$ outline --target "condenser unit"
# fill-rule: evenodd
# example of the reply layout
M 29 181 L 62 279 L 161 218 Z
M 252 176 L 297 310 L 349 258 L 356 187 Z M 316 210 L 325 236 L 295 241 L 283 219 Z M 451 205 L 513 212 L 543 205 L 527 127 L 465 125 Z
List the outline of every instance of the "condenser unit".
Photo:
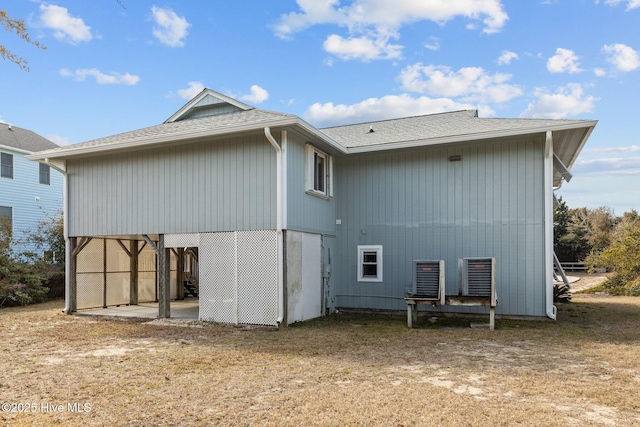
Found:
M 438 301 L 443 305 L 445 301 L 444 260 L 431 261 L 427 260 L 414 260 L 412 296 L 422 299 L 429 300 Z
M 492 307 L 496 305 L 496 262 L 495 258 L 464 258 L 459 260 L 459 272 L 460 276 L 459 285 L 459 294 L 462 296 L 485 298 L 490 298 Z

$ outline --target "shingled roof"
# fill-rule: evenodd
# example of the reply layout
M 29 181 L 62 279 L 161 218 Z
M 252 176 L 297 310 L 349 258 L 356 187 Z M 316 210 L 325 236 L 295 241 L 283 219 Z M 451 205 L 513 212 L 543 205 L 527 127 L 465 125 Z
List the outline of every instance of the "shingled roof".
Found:
M 29 130 L 18 127 L 5 123 L 0 123 L 0 145 L 31 153 L 49 149 L 58 148 L 58 145 L 35 133 Z
M 479 118 L 476 109 L 418 116 L 319 129 L 324 133 L 348 148 L 377 147 L 382 149 L 384 145 L 419 141 L 428 142 L 446 138 L 450 138 L 476 137 L 481 140 L 483 134 L 510 133 L 524 133 L 531 130 L 579 127 L 587 126 L 589 122 L 582 120 L 524 119 Z

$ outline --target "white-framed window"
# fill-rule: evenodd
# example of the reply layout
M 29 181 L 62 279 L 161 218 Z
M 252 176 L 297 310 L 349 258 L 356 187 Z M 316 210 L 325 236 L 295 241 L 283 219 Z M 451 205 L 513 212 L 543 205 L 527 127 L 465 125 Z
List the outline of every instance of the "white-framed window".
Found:
M 358 245 L 358 282 L 382 282 L 383 278 L 383 250 L 382 245 Z
M 307 144 L 306 149 L 307 156 L 306 167 L 306 193 L 327 198 L 332 197 L 332 158 L 327 154 L 319 150 L 310 144 Z
M 14 166 L 13 155 L 8 153 L 0 153 L 0 177 L 12 179 L 14 178 Z
M 45 185 L 50 185 L 50 166 L 46 164 L 40 163 L 39 164 L 39 183 Z

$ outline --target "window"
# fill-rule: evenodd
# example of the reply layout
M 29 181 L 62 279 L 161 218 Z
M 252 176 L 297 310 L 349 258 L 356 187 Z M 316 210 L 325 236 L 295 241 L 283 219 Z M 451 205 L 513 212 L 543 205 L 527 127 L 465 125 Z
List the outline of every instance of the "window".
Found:
M 42 184 L 46 185 L 50 185 L 50 166 L 46 164 L 42 163 L 39 163 L 39 183 Z
M 4 178 L 8 178 L 13 179 L 13 155 L 6 153 L 0 153 L 0 176 Z
M 382 271 L 382 245 L 358 245 L 358 281 L 363 282 L 382 282 L 383 278 Z
M 330 156 L 307 143 L 307 168 L 306 191 L 309 194 L 328 198 L 332 196 L 332 160 Z
M 13 209 L 12 207 L 0 206 L 0 232 L 4 233 L 8 232 L 11 233 L 12 229 Z

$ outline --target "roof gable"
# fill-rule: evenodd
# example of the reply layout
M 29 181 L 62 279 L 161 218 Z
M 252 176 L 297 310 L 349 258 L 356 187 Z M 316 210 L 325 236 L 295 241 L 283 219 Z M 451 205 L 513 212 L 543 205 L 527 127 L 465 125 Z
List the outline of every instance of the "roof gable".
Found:
M 189 119 L 198 118 L 230 113 L 240 111 L 247 111 L 255 108 L 232 98 L 206 88 L 188 102 L 180 109 L 163 123 L 169 123 Z

